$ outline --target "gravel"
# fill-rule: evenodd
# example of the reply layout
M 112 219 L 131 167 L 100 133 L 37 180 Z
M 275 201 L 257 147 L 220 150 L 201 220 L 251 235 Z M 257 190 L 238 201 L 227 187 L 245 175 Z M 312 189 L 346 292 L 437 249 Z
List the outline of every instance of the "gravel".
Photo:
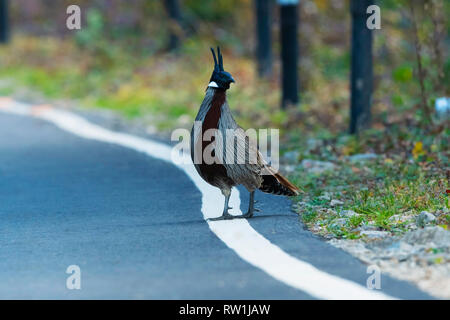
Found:
M 426 211 L 422 211 L 417 217 L 416 220 L 416 224 L 419 226 L 423 227 L 428 224 L 435 221 L 436 219 L 436 217 L 431 213 Z
M 320 174 L 324 172 L 329 171 L 335 170 L 339 167 L 337 165 L 331 162 L 326 161 L 322 161 L 306 159 L 301 162 L 300 166 L 306 170 L 315 174 Z
M 344 204 L 344 202 L 340 200 L 339 200 L 334 199 L 330 201 L 330 206 L 335 207 L 335 206 L 339 206 Z
M 333 239 L 329 241 L 329 243 L 346 251 L 368 264 L 376 264 L 382 271 L 390 274 L 395 277 L 416 283 L 421 289 L 439 298 L 450 299 L 450 232 L 439 226 L 430 226 L 410 231 L 402 236 L 391 237 L 389 232 L 377 231 L 362 231 L 361 234 L 370 235 L 374 236 L 373 241 L 367 242 L 361 239 L 357 240 Z
M 386 237 L 390 236 L 390 232 L 384 231 L 369 230 L 365 231 L 361 231 L 360 234 L 360 235 L 365 237 L 371 240 L 378 239 L 386 238 Z
M 350 218 L 351 217 L 358 216 L 359 214 L 352 210 L 344 210 L 340 212 L 339 211 L 339 216 L 344 217 Z
M 348 157 L 348 159 L 349 161 L 354 163 L 357 162 L 364 162 L 370 160 L 372 160 L 378 158 L 378 155 L 377 155 L 373 153 L 367 153 L 363 154 L 356 154 Z

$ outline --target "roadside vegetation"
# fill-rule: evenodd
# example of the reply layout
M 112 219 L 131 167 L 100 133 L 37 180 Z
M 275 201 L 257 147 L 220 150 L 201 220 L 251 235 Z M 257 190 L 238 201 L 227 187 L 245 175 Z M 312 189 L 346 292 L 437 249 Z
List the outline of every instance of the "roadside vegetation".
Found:
M 358 142 L 350 137 L 342 136 L 336 141 L 318 141 L 319 146 L 305 154 L 293 153 L 297 157 L 306 159 L 317 158 L 321 160 L 303 160 L 290 175 L 301 186 L 305 193 L 299 197 L 295 208 L 307 226 L 313 231 L 327 238 L 344 238 L 349 239 L 362 238 L 368 240 L 383 238 L 390 235 L 400 235 L 408 231 L 428 225 L 437 225 L 448 231 L 450 223 L 448 153 L 449 147 L 446 135 L 429 137 L 405 133 L 406 146 L 404 150 L 380 150 L 376 153 L 373 152 L 376 147 L 370 144 L 370 134 Z M 350 150 L 363 141 L 367 145 L 356 147 L 359 152 L 355 153 Z M 375 140 L 378 144 L 381 139 L 376 136 Z M 429 139 L 424 147 L 423 140 Z

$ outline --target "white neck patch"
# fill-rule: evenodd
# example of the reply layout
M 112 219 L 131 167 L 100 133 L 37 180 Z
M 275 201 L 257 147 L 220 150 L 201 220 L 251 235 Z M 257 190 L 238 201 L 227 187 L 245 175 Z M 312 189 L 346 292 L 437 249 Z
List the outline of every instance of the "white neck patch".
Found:
M 217 88 L 219 87 L 216 82 L 212 81 L 211 81 L 208 86 L 208 87 L 212 87 Z

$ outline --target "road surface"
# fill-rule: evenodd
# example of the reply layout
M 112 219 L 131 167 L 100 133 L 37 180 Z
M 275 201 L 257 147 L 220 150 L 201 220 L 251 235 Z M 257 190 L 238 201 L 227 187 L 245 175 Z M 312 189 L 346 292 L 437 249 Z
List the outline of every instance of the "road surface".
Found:
M 218 195 L 196 180 L 192 172 L 168 161 L 155 148 L 154 157 L 144 150 L 132 136 L 116 136 L 108 130 L 89 133 L 76 123 L 63 124 L 71 120 L 51 116 L 53 111 L 43 107 L 33 108 L 2 98 L 0 105 L 0 298 L 5 299 L 275 299 L 377 298 L 424 299 L 431 298 L 411 284 L 381 274 L 381 290 L 366 290 L 367 267 L 352 256 L 328 244 L 304 229 L 297 215 L 290 211 L 289 199 L 260 193 L 256 194 L 261 210 L 253 219 L 207 223 L 204 217 L 220 214 L 223 203 Z M 68 290 L 66 268 L 76 264 L 81 270 L 81 290 Z M 241 188 L 233 203 L 241 202 L 245 211 L 248 194 Z

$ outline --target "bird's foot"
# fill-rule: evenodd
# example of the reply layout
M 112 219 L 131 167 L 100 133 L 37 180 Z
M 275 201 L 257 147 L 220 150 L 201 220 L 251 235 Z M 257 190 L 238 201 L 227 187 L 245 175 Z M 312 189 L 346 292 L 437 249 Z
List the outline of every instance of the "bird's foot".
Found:
M 237 218 L 235 219 L 243 218 L 245 219 L 252 218 L 254 214 L 254 212 L 260 212 L 261 210 L 257 208 L 252 208 L 254 209 L 250 211 L 250 210 L 246 213 L 245 214 L 232 216 L 233 219 Z
M 258 208 L 253 208 L 253 209 L 248 211 L 247 213 L 237 216 L 232 216 L 235 218 L 252 218 L 254 214 L 254 212 L 258 212 L 262 211 Z
M 254 212 L 258 212 L 262 211 L 258 208 L 253 208 L 253 210 L 249 210 L 247 213 L 240 215 L 232 215 L 228 213 L 228 210 L 223 213 L 222 216 L 221 216 L 214 218 L 208 218 L 207 221 L 218 221 L 223 220 L 242 219 L 242 218 L 245 219 L 252 218 L 254 214 Z M 233 209 L 229 207 L 228 209 Z
M 238 216 L 234 216 L 237 218 L 243 218 L 245 219 L 253 217 L 254 212 L 250 212 L 250 211 L 246 213 Z
M 215 221 L 226 220 L 230 220 L 234 218 L 235 216 L 232 215 L 227 213 L 228 214 L 224 214 L 221 216 L 213 218 L 208 218 L 207 221 Z
M 213 218 L 208 218 L 207 221 L 215 221 L 226 220 L 230 220 L 234 218 L 235 216 L 232 215 L 227 211 L 233 208 L 229 207 L 228 207 L 226 211 L 223 212 L 222 216 L 217 217 Z
M 228 220 L 244 218 L 250 218 L 253 216 L 253 212 L 247 212 L 246 214 L 238 215 L 232 215 L 228 213 L 224 214 L 221 216 L 214 218 L 208 218 L 207 221 L 213 221 Z

